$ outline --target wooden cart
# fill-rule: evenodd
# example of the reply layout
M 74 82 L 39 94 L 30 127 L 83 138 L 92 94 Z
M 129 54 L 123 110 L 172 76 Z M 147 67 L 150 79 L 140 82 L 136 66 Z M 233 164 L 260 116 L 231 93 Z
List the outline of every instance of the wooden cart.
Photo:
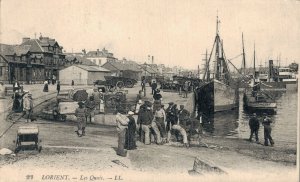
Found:
M 40 145 L 41 140 L 39 140 L 39 130 L 37 126 L 21 126 L 18 128 L 16 141 L 14 141 L 16 144 L 15 153 L 17 153 L 21 150 L 23 150 L 23 151 L 27 149 L 41 151 L 42 147 Z

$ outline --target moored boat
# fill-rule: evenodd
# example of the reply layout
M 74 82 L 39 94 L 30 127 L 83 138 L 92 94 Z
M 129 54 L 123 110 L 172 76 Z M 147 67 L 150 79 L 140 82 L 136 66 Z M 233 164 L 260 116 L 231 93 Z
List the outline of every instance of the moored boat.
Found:
M 217 31 L 214 43 L 209 57 L 206 61 L 205 74 L 203 75 L 203 79 L 204 83 L 196 89 L 196 106 L 198 113 L 201 112 L 206 115 L 210 116 L 217 112 L 231 110 L 238 107 L 238 88 L 236 83 L 231 77 L 229 70 L 228 65 L 223 48 L 223 43 L 220 38 L 218 28 L 219 21 L 217 16 Z M 214 69 L 210 70 L 210 63 L 213 62 L 213 68 Z

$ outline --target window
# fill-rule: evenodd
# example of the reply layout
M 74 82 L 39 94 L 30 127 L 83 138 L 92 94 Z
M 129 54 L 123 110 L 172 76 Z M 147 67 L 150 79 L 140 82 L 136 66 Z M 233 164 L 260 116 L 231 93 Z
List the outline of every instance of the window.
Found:
M 0 67 L 0 76 L 4 75 L 3 74 L 2 71 L 4 67 Z

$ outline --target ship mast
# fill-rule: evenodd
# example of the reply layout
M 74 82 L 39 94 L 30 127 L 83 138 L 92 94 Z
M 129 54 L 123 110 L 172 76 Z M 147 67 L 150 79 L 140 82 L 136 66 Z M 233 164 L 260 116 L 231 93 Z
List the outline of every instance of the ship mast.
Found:
M 254 76 L 253 74 L 254 80 L 254 82 L 255 84 L 256 74 L 255 61 L 255 56 L 256 58 L 255 53 L 255 42 L 254 44 Z
M 219 30 L 219 24 L 220 22 L 217 15 L 216 30 L 216 42 L 215 40 L 216 46 L 215 58 L 214 63 L 215 61 L 214 66 L 215 73 L 214 75 L 215 79 L 219 80 L 220 78 L 220 65 L 221 67 L 219 59 L 220 53 L 220 45 Z
M 244 45 L 243 32 L 242 34 L 242 40 L 243 54 L 243 62 L 242 63 L 243 73 L 245 76 L 246 70 L 246 63 L 245 56 Z

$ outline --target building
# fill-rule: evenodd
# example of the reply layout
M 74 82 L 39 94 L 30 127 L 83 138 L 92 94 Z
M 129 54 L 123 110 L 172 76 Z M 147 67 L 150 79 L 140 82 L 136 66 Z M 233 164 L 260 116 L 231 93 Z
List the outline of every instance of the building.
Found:
M 63 47 L 60 46 L 56 40 L 48 37 L 44 37 L 40 36 L 39 39 L 22 38 L 24 39 L 20 45 L 10 45 L 0 44 L 0 55 L 1 59 L 0 62 L 1 68 L 0 77 L 1 81 L 11 83 L 15 80 L 29 84 L 32 83 L 42 82 L 46 79 L 59 79 L 58 70 L 64 68 L 66 63 L 65 60 L 65 56 L 62 51 Z
M 83 50 L 84 57 L 91 61 L 100 66 L 104 65 L 105 63 L 110 61 L 114 61 L 118 60 L 114 57 L 113 53 L 107 52 L 109 51 L 104 48 L 103 48 L 101 52 L 98 48 L 96 51 L 90 51 L 86 53 L 86 52 L 87 51 Z
M 144 63 L 145 64 L 141 64 L 140 67 L 142 70 L 142 76 L 145 77 L 153 77 L 153 78 L 157 76 L 158 76 L 158 74 L 157 70 L 154 70 L 151 65 Z
M 123 60 L 113 61 L 109 61 L 105 63 L 102 67 L 107 69 L 111 71 L 112 76 L 115 76 L 129 78 L 137 80 L 141 80 L 141 77 L 142 71 L 137 63 L 133 61 L 129 61 L 123 58 Z
M 42 64 L 38 58 L 34 57 L 32 59 L 32 54 L 29 52 L 30 46 L 14 45 L 12 45 L 0 44 L 0 78 L 1 82 L 7 83 L 11 83 L 15 80 L 17 80 L 24 83 L 31 80 L 33 76 L 30 74 L 32 74 L 31 70 L 39 70 L 40 66 L 42 66 Z M 35 61 L 31 61 L 37 63 L 33 65 L 29 62 L 33 59 L 35 59 Z M 42 69 L 37 73 L 39 74 L 43 74 L 43 70 Z
M 59 70 L 65 67 L 65 56 L 63 53 L 63 47 L 59 45 L 57 41 L 54 39 L 47 37 L 40 36 L 39 39 L 37 39 L 23 38 L 23 41 L 21 45 L 28 45 L 30 46 L 30 50 L 29 50 L 33 56 L 41 59 L 42 64 L 44 64 L 44 76 L 45 79 L 50 79 L 54 78 L 59 79 L 59 77 L 58 70 Z
M 110 71 L 104 68 L 97 66 L 91 66 L 76 64 L 75 64 L 59 71 L 60 77 L 59 81 L 60 79 L 61 84 L 67 84 L 67 85 L 71 84 L 72 80 L 74 81 L 75 85 L 91 85 L 97 80 L 105 80 L 104 76 L 109 76 L 111 75 Z

